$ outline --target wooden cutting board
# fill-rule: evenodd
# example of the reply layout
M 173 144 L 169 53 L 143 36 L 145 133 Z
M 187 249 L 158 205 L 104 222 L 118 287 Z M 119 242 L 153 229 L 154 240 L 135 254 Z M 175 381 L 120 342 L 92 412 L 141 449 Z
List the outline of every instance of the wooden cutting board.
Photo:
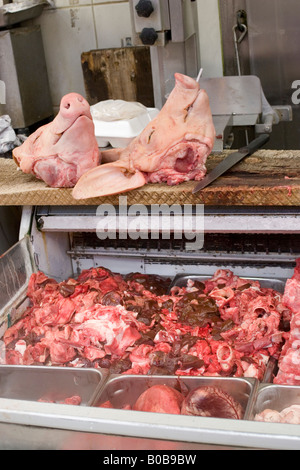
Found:
M 154 107 L 153 87 L 151 67 L 150 50 L 149 46 L 140 46 L 136 47 L 129 47 L 106 49 L 94 50 L 87 52 L 83 52 L 81 56 L 81 62 L 87 101 L 92 105 L 104 100 L 113 99 L 119 99 L 127 101 L 136 101 L 149 108 Z
M 164 184 L 148 184 L 141 188 L 122 194 L 127 196 L 127 205 L 138 204 L 200 204 L 224 206 L 238 205 L 259 206 L 300 206 L 300 151 L 288 150 L 275 151 L 263 149 L 246 158 L 221 177 L 203 190 L 194 195 L 190 193 L 196 182 L 189 182 L 174 186 L 168 186 Z M 0 158 L 0 205 L 16 205 L 20 206 L 29 205 L 91 205 L 107 204 L 119 205 L 119 195 L 77 201 L 73 199 L 71 189 L 57 189 L 47 187 L 45 183 L 30 175 L 25 174 L 18 170 L 13 160 Z M 208 172 L 232 151 L 226 151 L 221 154 L 210 155 L 207 161 Z

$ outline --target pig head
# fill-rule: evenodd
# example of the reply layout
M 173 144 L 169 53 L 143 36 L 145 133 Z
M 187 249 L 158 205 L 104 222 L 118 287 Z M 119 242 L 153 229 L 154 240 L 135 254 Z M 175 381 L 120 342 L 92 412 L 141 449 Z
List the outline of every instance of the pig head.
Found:
M 39 128 L 27 138 L 23 144 L 13 150 L 13 158 L 22 171 L 26 173 L 32 174 L 39 179 L 43 180 L 46 184 L 52 187 L 73 187 L 82 175 L 89 170 L 96 167 L 99 163 L 100 158 L 98 146 L 94 131 L 94 126 L 88 102 L 79 94 L 75 93 L 69 93 L 62 98 L 59 112 L 52 122 L 44 125 Z
M 73 190 L 73 198 L 80 199 L 116 194 L 140 187 L 147 183 L 165 182 L 169 185 L 175 185 L 188 180 L 199 180 L 203 178 L 206 172 L 205 162 L 214 145 L 215 132 L 207 93 L 201 89 L 198 82 L 190 77 L 177 73 L 175 73 L 175 86 L 157 117 L 149 123 L 139 136 L 134 139 L 125 149 L 114 149 L 102 152 L 102 158 L 106 161 L 112 160 L 89 171 L 82 176 Z

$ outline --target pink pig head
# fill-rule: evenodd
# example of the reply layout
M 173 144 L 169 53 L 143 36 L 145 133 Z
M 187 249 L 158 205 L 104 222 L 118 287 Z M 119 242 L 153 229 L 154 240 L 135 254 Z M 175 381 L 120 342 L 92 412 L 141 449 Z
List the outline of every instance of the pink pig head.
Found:
M 142 186 L 148 183 L 166 183 L 170 185 L 176 185 L 185 181 L 202 179 L 206 172 L 206 160 L 213 148 L 215 137 L 215 131 L 208 96 L 205 90 L 201 89 L 198 82 L 192 78 L 182 74 L 175 73 L 175 86 L 165 104 L 156 118 L 149 123 L 141 133 L 124 149 L 112 149 L 101 152 L 103 160 L 111 161 L 89 171 L 82 176 L 72 191 L 73 197 L 79 199 L 110 195 L 128 191 Z
M 52 187 L 73 187 L 84 173 L 89 170 L 96 167 L 100 162 L 100 156 L 97 142 L 94 131 L 94 126 L 88 102 L 80 94 L 74 93 L 70 93 L 61 98 L 60 108 L 59 112 L 52 122 L 42 126 L 29 136 L 23 144 L 13 150 L 13 158 L 17 164 L 24 173 L 29 173 L 42 180 L 48 185 Z

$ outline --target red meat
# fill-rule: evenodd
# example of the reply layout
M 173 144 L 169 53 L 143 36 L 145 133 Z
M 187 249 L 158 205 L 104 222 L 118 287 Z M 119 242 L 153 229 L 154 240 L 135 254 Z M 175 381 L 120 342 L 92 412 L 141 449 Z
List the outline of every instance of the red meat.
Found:
M 74 396 L 66 398 L 63 402 L 65 404 L 73 405 L 77 405 L 77 406 L 81 404 L 81 397 L 79 396 L 74 395 Z
M 100 267 L 85 270 L 75 279 L 71 278 L 59 283 L 39 272 L 32 275 L 28 288 L 28 296 L 31 303 L 22 318 L 6 331 L 3 338 L 5 345 L 2 361 L 9 364 L 54 365 L 81 367 L 101 367 L 110 369 L 114 373 L 143 374 L 165 374 L 214 376 L 255 377 L 262 380 L 270 355 L 278 359 L 282 346 L 285 352 L 291 344 L 294 349 L 300 336 L 296 334 L 298 318 L 295 313 L 291 323 L 293 327 L 290 335 L 281 329 L 283 321 L 290 317 L 291 312 L 282 300 L 282 295 L 271 289 L 262 289 L 258 282 L 244 280 L 227 270 L 219 270 L 205 283 L 189 281 L 186 287 L 174 289 L 167 295 L 169 281 L 156 276 L 133 273 L 123 276 Z
M 283 300 L 284 304 L 291 309 L 293 313 L 300 313 L 300 258 L 296 260 L 296 266 L 292 278 L 287 280 L 284 293 Z
M 206 386 L 192 390 L 184 400 L 182 404 L 181 413 L 187 415 L 222 418 L 241 419 L 243 416 L 243 409 L 240 403 L 234 400 L 232 396 L 218 387 Z
M 82 400 L 80 396 L 76 395 L 73 396 L 69 397 L 62 401 L 58 401 L 50 400 L 46 397 L 41 397 L 38 401 L 38 402 L 51 403 L 57 403 L 64 404 L 80 406 Z
M 287 336 L 287 340 L 282 350 L 279 360 L 279 370 L 276 377 L 274 379 L 274 383 L 279 384 L 300 385 L 300 257 L 296 262 L 294 273 L 291 279 L 287 280 L 283 297 L 284 304 L 291 310 L 292 314 L 290 325 L 290 331 Z
M 137 400 L 132 409 L 139 411 L 154 412 L 176 414 L 180 414 L 181 406 L 184 398 L 182 394 L 174 388 L 164 385 L 154 385 L 142 393 Z

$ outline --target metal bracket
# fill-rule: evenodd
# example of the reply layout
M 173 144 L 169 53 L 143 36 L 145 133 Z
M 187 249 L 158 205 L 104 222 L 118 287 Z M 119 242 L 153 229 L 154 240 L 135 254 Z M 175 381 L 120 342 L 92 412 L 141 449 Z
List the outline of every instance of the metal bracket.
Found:
M 283 121 L 288 122 L 293 120 L 293 116 L 292 107 L 289 105 L 277 105 L 272 108 L 276 111 L 279 116 L 280 121 Z
M 276 124 L 280 122 L 289 122 L 293 120 L 292 106 L 288 105 L 280 105 L 276 106 L 272 106 L 273 111 L 276 113 L 277 121 L 273 114 L 269 113 L 264 116 L 261 123 L 255 125 L 255 130 L 256 134 L 267 133 L 271 133 L 272 131 L 273 124 Z

